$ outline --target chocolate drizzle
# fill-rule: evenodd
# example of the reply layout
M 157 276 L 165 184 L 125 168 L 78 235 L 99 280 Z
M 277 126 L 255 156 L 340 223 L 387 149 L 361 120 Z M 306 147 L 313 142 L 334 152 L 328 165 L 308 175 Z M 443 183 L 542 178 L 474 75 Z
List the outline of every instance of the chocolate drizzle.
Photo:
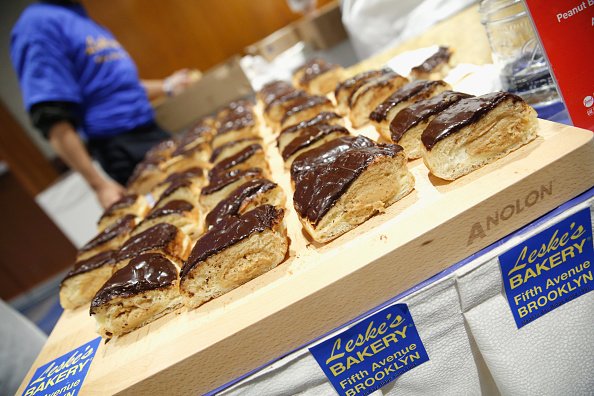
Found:
M 377 70 L 372 70 L 359 73 L 353 77 L 346 80 L 338 84 L 335 90 L 335 97 L 338 97 L 340 92 L 344 90 L 350 91 L 352 89 L 354 90 L 364 84 L 368 81 L 372 79 L 388 73 L 392 72 L 392 70 L 388 68 Z
M 238 153 L 222 161 L 212 168 L 209 173 L 209 178 L 212 179 L 213 175 L 226 171 L 229 169 L 245 162 L 255 154 L 263 151 L 261 144 L 251 144 L 242 150 Z
M 167 287 L 173 285 L 178 278 L 177 267 L 161 254 L 155 253 L 146 253 L 132 259 L 128 265 L 114 273 L 111 278 L 107 281 L 97 293 L 91 303 L 90 313 L 94 315 L 95 309 L 118 297 L 130 297 L 148 291 L 162 289 Z
M 439 113 L 460 100 L 471 97 L 471 95 L 450 91 L 445 91 L 431 98 L 417 102 L 399 112 L 395 117 L 390 124 L 390 129 L 392 141 L 398 142 L 406 132 L 420 123 Z
M 339 65 L 327 62 L 325 59 L 315 58 L 298 68 L 296 72 L 303 72 L 303 74 L 299 81 L 301 85 L 306 85 L 317 77 L 331 70 L 335 69 L 339 67 Z
M 116 250 L 109 250 L 95 255 L 85 260 L 77 261 L 74 265 L 73 269 L 69 271 L 65 277 L 62 281 L 62 284 L 67 279 L 80 274 L 88 272 L 106 265 L 111 265 L 115 264 Z
M 430 73 L 440 65 L 446 63 L 448 63 L 452 54 L 448 47 L 440 46 L 438 49 L 438 51 L 425 60 L 422 64 L 412 68 L 412 73 Z
M 159 249 L 166 246 L 175 239 L 179 231 L 175 226 L 167 223 L 159 223 L 140 233 L 129 238 L 124 244 L 117 255 L 117 261 L 128 259 L 150 250 Z
M 224 150 L 237 145 L 240 144 L 248 142 L 257 142 L 260 140 L 257 138 L 243 138 L 226 143 L 220 146 L 214 150 L 213 151 L 210 158 L 210 163 L 214 163 Z
M 523 100 L 519 97 L 508 92 L 496 92 L 476 97 L 472 97 L 460 100 L 440 113 L 431 121 L 422 134 L 421 140 L 425 147 L 430 150 L 441 140 L 465 127 L 478 121 L 489 112 L 506 99 L 510 99 L 515 102 Z
M 292 116 L 298 113 L 322 104 L 332 104 L 325 96 L 313 95 L 315 96 L 305 96 L 300 98 L 294 102 L 291 102 L 290 108 L 286 111 L 281 120 L 281 123 L 283 123 Z
M 434 89 L 440 86 L 446 86 L 445 82 L 441 81 L 416 80 L 403 86 L 390 96 L 383 102 L 370 114 L 369 118 L 374 121 L 378 122 L 385 121 L 391 109 L 403 102 L 418 98 L 428 94 Z
M 389 86 L 393 86 L 393 80 L 397 78 L 404 78 L 397 73 L 392 71 L 391 71 L 376 78 L 365 81 L 361 81 L 361 84 L 356 84 L 355 88 L 352 90 L 350 95 L 348 99 L 348 105 L 352 108 L 357 98 L 373 89 L 376 89 L 380 87 Z
M 300 150 L 314 144 L 330 134 L 337 134 L 348 135 L 349 133 L 347 129 L 341 126 L 337 125 L 317 124 L 304 129 L 289 143 L 285 147 L 282 152 L 282 156 L 285 161 Z
M 247 181 L 248 180 L 262 176 L 263 171 L 259 168 L 251 168 L 243 170 L 239 169 L 235 169 L 230 171 L 212 175 L 209 185 L 201 189 L 201 195 L 208 195 L 212 194 L 221 190 L 227 186 L 243 178 Z
M 324 123 L 328 123 L 332 121 L 336 121 L 341 119 L 342 117 L 334 112 L 321 112 L 312 118 L 301 122 L 297 124 L 284 128 L 279 134 L 288 134 L 293 133 L 314 125 Z
M 79 251 L 84 252 L 93 249 L 105 243 L 106 243 L 123 234 L 129 233 L 136 225 L 136 216 L 129 214 L 124 216 L 114 223 L 106 228 L 103 232 L 100 233 L 94 238 L 82 247 Z
M 168 202 L 162 206 L 156 207 L 147 215 L 147 219 L 153 219 L 174 214 L 192 211 L 195 207 L 190 203 L 183 200 L 173 200 Z
M 276 99 L 291 92 L 295 92 L 295 89 L 289 82 L 277 80 L 264 85 L 259 92 L 258 96 L 260 97 L 266 108 Z
M 352 148 L 339 153 L 330 160 L 320 163 L 306 172 L 302 172 L 294 181 L 295 185 L 295 191 L 293 199 L 295 208 L 302 217 L 306 218 L 316 226 L 351 185 L 365 170 L 375 160 L 382 157 L 395 157 L 402 147 L 390 144 L 379 144 L 370 147 Z
M 106 217 L 108 217 L 120 210 L 130 207 L 135 204 L 138 198 L 138 194 L 129 194 L 124 196 L 107 208 L 100 218 L 100 220 Z
M 228 216 L 236 216 L 245 202 L 250 200 L 257 196 L 273 189 L 277 187 L 277 184 L 265 179 L 253 179 L 243 184 L 236 189 L 226 198 L 217 204 L 213 210 L 207 214 L 205 221 L 208 227 L 218 223 Z
M 333 162 L 339 154 L 348 150 L 355 148 L 373 147 L 377 143 L 364 136 L 360 135 L 356 137 L 352 136 L 347 136 L 335 139 L 320 146 L 297 156 L 293 162 L 291 168 L 291 177 L 295 182 L 299 179 L 301 175 L 313 169 L 318 166 Z
M 265 107 L 264 112 L 268 114 L 271 110 L 273 106 L 278 105 L 282 105 L 286 104 L 290 105 L 294 102 L 297 102 L 301 100 L 308 97 L 308 95 L 305 91 L 299 90 L 292 88 L 292 90 L 276 97 L 269 103 Z
M 246 127 L 255 125 L 255 119 L 253 114 L 251 110 L 250 111 L 240 112 L 232 112 L 222 120 L 220 126 L 217 130 L 217 135 L 219 135 L 234 131 L 240 130 Z
M 205 124 L 204 121 L 201 121 L 187 131 L 179 134 L 175 138 L 177 145 L 178 149 L 182 152 L 189 146 L 197 145 L 201 143 L 206 143 L 210 140 L 213 129 L 210 125 Z
M 159 184 L 163 185 L 171 183 L 175 183 L 181 180 L 189 180 L 203 176 L 203 169 L 199 167 L 192 167 L 182 171 L 173 173 L 168 176 L 164 181 Z
M 262 232 L 267 229 L 271 229 L 282 220 L 285 210 L 276 208 L 271 205 L 262 205 L 238 217 L 230 215 L 214 226 L 198 240 L 192 251 L 191 255 L 183 267 L 181 273 L 181 277 L 184 278 L 198 265 L 210 257 L 234 245 L 253 234 L 257 232 Z
M 181 188 L 188 187 L 192 185 L 192 180 L 188 178 L 180 178 L 171 182 L 170 184 L 160 196 L 159 199 L 160 201 L 164 198 L 169 196 Z

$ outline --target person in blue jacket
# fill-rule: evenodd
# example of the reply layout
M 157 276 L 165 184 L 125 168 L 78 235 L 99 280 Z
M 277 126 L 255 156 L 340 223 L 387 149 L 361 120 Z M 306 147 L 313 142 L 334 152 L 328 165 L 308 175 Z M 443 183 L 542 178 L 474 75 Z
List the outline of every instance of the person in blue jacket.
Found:
M 35 3 L 26 8 L 11 31 L 11 59 L 20 83 L 26 108 L 30 115 L 33 125 L 45 135 L 56 152 L 71 168 L 79 172 L 94 190 L 102 206 L 106 207 L 120 198 L 124 191 L 123 187 L 135 166 L 143 157 L 146 151 L 157 143 L 168 138 L 169 134 L 157 126 L 149 100 L 177 91 L 190 83 L 187 71 L 181 70 L 164 80 L 140 80 L 135 64 L 129 55 L 108 30 L 91 19 L 78 1 L 54 0 Z M 106 177 L 93 166 L 91 156 L 95 158 L 110 177 Z

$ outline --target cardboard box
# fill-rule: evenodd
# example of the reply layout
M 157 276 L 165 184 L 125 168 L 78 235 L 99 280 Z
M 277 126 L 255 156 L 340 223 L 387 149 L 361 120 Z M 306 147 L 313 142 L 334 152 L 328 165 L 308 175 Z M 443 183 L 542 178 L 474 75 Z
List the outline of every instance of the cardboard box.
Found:
M 270 62 L 283 52 L 300 42 L 301 40 L 294 26 L 293 25 L 289 25 L 277 31 L 258 42 L 245 48 L 246 53 L 253 55 L 259 55 Z
M 333 2 L 324 6 L 298 21 L 294 24 L 297 33 L 301 40 L 312 45 L 314 49 L 321 50 L 333 47 L 348 38 L 347 33 L 342 23 L 341 12 L 338 2 Z
M 249 81 L 239 64 L 240 56 L 234 56 L 225 62 L 212 68 L 203 75 L 202 79 L 197 82 L 175 97 L 168 98 L 155 105 L 156 121 L 166 130 L 173 132 L 178 132 L 188 127 L 199 118 L 212 113 L 232 100 L 252 94 L 253 90 Z

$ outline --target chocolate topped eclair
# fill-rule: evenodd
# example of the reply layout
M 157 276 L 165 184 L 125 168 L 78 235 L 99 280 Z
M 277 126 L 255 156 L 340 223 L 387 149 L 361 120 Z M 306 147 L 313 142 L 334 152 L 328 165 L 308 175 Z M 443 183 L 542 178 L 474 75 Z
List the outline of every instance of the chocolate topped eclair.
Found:
M 406 158 L 400 146 L 389 144 L 385 145 L 377 144 L 354 147 L 344 144 L 344 150 L 337 149 L 340 145 L 333 146 L 332 155 L 319 159 L 311 156 L 318 155 L 323 146 L 304 154 L 296 159 L 295 163 L 302 167 L 300 172 L 292 168 L 293 181 L 295 189 L 293 200 L 295 208 L 306 231 L 318 242 L 328 242 L 355 227 L 409 193 L 413 189 L 414 179 L 406 167 Z M 310 164 L 306 171 L 303 165 L 304 161 Z
M 167 257 L 176 259 L 179 263 L 187 258 L 191 245 L 190 241 L 186 235 L 177 227 L 168 223 L 157 223 L 149 228 L 130 237 L 123 245 L 117 253 L 116 257 L 115 270 L 122 268 L 128 264 L 129 260 L 143 253 L 160 253 Z
M 376 107 L 369 117 L 377 131 L 386 141 L 391 141 L 390 137 L 389 126 L 393 118 L 403 109 L 417 101 L 431 97 L 451 87 L 443 81 L 438 81 L 418 80 L 404 85 L 392 94 L 385 100 Z
M 331 63 L 321 58 L 314 58 L 307 62 L 296 70 L 293 75 L 293 83 L 299 88 L 304 90 L 313 95 L 324 95 L 330 93 L 341 79 L 344 70 L 340 65 Z
M 200 204 L 208 211 L 218 204 L 222 200 L 238 187 L 247 181 L 265 176 L 264 171 L 260 168 L 249 168 L 247 169 L 237 169 L 213 175 L 212 176 L 209 185 L 205 186 L 201 191 L 200 200 Z
M 440 46 L 437 51 L 419 65 L 411 69 L 411 77 L 414 79 L 440 79 L 445 77 L 449 70 L 449 65 L 452 54 L 452 52 L 448 47 Z
M 282 130 L 277 138 L 277 145 L 281 151 L 289 142 L 293 139 L 294 135 L 309 127 L 319 124 L 336 125 L 344 126 L 344 121 L 342 117 L 336 113 L 332 112 L 322 112 L 312 118 L 291 126 L 287 127 Z
M 156 253 L 144 253 L 130 260 L 129 264 L 114 273 L 101 288 L 94 297 L 91 303 L 90 314 L 96 318 L 100 335 L 108 339 L 114 336 L 119 336 L 143 326 L 155 320 L 181 305 L 181 297 L 179 293 L 179 268 L 163 255 Z
M 98 229 L 100 233 L 102 231 L 123 216 L 127 214 L 131 214 L 140 217 L 144 217 L 149 208 L 148 203 L 143 195 L 135 194 L 127 194 L 111 205 L 103 212 L 98 222 Z
M 518 96 L 505 92 L 497 92 L 475 97 L 460 100 L 437 115 L 424 130 L 421 137 L 424 162 L 434 175 L 447 180 L 453 180 L 503 156 L 534 139 L 538 128 L 536 112 Z
M 390 137 L 393 142 L 403 147 L 409 159 L 413 159 L 420 158 L 422 154 L 421 147 L 421 135 L 425 128 L 436 115 L 460 100 L 471 97 L 473 95 L 450 91 L 445 91 L 433 97 L 419 101 L 413 104 L 397 113 L 390 123 Z
M 356 89 L 353 90 L 348 100 L 350 112 L 349 117 L 354 128 L 359 128 L 365 125 L 369 122 L 369 114 L 381 103 L 385 100 L 395 91 L 407 83 L 408 79 L 394 72 L 388 72 L 378 77 L 367 80 L 362 85 L 356 85 Z
M 95 294 L 105 282 L 111 277 L 116 260 L 117 250 L 108 250 L 90 257 L 86 259 L 77 261 L 61 282 L 59 295 L 61 306 L 65 309 L 74 309 L 78 307 L 89 303 Z
M 219 174 L 225 172 L 236 169 L 246 169 L 256 167 L 267 168 L 267 165 L 263 149 L 261 145 L 257 143 L 253 143 L 243 149 L 237 153 L 216 164 L 209 172 L 209 178 L 212 179 L 213 175 Z
M 332 111 L 333 109 L 332 102 L 324 96 L 314 95 L 299 98 L 299 99 L 292 102 L 290 106 L 286 107 L 283 115 L 280 120 L 280 124 L 281 128 L 296 124 L 302 121 L 309 119 L 323 111 Z
M 104 251 L 119 248 L 123 242 L 127 239 L 129 235 L 140 219 L 136 216 L 131 214 L 127 214 L 117 220 L 84 245 L 79 251 L 77 256 L 77 260 L 83 260 Z
M 195 308 L 212 299 L 224 294 L 272 269 L 284 260 L 288 247 L 288 240 L 283 220 L 284 210 L 270 205 L 262 205 L 240 216 L 228 216 L 214 226 L 197 241 L 189 258 L 182 269 L 180 288 L 186 307 Z
M 224 199 L 217 204 L 207 215 L 205 219 L 207 228 L 218 223 L 228 216 L 236 216 L 261 205 L 268 204 L 279 207 L 283 207 L 285 200 L 284 194 L 282 190 L 277 184 L 265 179 L 253 179 L 239 186 Z
M 284 146 L 279 147 L 282 156 L 286 166 L 290 167 L 293 160 L 300 154 L 317 147 L 332 140 L 342 136 L 349 135 L 349 131 L 341 125 L 316 124 L 305 128 L 298 133 L 292 135 L 293 138 Z

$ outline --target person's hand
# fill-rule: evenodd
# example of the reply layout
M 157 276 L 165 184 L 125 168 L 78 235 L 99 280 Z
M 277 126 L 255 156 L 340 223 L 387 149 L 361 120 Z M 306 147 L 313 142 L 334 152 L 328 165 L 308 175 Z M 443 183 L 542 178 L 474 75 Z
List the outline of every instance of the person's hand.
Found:
M 125 189 L 119 184 L 111 180 L 106 180 L 96 188 L 95 192 L 100 203 L 103 209 L 107 209 L 110 205 L 114 203 L 122 197 L 125 193 Z
M 163 85 L 164 90 L 168 96 L 174 96 L 180 93 L 201 78 L 201 74 L 198 70 L 190 69 L 182 69 L 175 72 L 164 80 Z

